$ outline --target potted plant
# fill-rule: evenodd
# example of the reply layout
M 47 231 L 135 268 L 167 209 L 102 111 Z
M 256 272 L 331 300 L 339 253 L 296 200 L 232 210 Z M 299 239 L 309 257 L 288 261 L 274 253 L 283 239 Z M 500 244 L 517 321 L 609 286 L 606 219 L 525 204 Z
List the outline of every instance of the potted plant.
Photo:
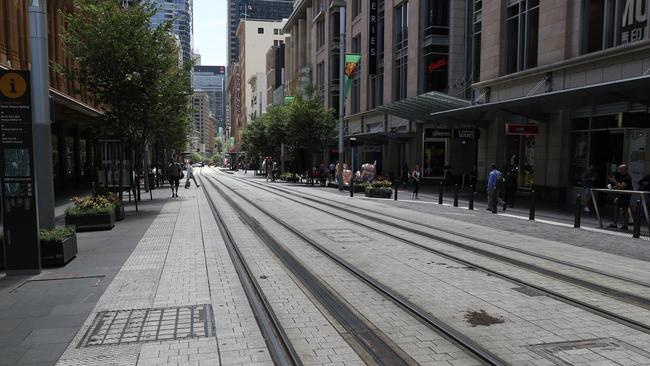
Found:
M 95 185 L 95 191 L 94 196 L 103 197 L 107 199 L 110 203 L 114 205 L 115 209 L 115 221 L 122 221 L 125 217 L 125 213 L 123 201 L 121 199 L 117 194 L 108 190 L 107 188 L 100 184 Z
M 107 198 L 100 196 L 90 196 L 86 197 L 73 197 L 72 201 L 75 205 L 65 210 L 65 222 L 67 227 L 75 227 L 76 231 L 109 230 L 113 228 L 115 224 L 115 205 L 109 202 Z
M 390 198 L 392 195 L 392 182 L 387 180 L 375 180 L 367 186 L 366 185 L 365 194 L 367 197 L 382 198 Z
M 73 229 L 65 227 L 60 227 L 50 230 L 40 229 L 40 244 L 42 265 L 47 266 L 57 265 L 61 266 L 64 265 L 74 258 L 78 252 L 76 235 Z

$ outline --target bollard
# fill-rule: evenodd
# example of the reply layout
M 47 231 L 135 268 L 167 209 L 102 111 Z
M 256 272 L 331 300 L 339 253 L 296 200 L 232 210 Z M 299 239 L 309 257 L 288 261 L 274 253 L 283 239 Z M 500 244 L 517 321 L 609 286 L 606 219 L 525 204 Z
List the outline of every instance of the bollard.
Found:
M 349 186 L 350 196 L 351 197 L 355 196 L 354 195 L 354 185 L 353 181 L 354 177 L 351 177 Z
M 580 228 L 581 224 L 582 200 L 581 194 L 577 194 L 576 199 L 574 217 L 574 228 Z
M 536 196 L 535 190 L 531 190 L 530 200 L 529 215 L 529 220 L 535 220 L 535 194 Z
M 398 199 L 398 181 L 399 180 L 395 179 L 394 184 L 394 191 L 395 189 L 394 196 L 394 200 L 397 201 Z
M 443 189 L 443 184 L 444 183 L 440 182 L 439 191 L 438 204 L 442 205 L 443 203 L 443 193 L 444 187 Z
M 454 196 L 453 205 L 454 207 L 458 207 L 459 192 L 459 188 L 457 184 L 456 183 L 454 190 Z
M 492 196 L 491 203 L 491 210 L 493 214 L 496 214 L 497 213 L 498 201 L 497 203 L 498 197 L 498 192 L 496 188 L 492 190 L 491 195 Z
M 641 226 L 641 220 L 642 214 L 641 216 L 642 207 L 641 200 L 637 200 L 635 218 L 634 217 L 634 222 L 633 237 L 636 238 L 640 238 Z
M 474 195 L 475 197 L 474 187 L 472 186 L 470 186 L 470 190 L 469 205 L 469 210 L 474 210 Z

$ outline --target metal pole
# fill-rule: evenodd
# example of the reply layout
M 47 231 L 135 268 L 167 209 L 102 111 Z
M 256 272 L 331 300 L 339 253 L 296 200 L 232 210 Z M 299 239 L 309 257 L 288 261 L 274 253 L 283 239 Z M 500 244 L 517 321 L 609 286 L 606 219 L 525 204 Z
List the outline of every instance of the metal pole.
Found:
M 469 210 L 474 210 L 474 202 L 475 194 L 474 187 L 472 186 L 470 186 L 471 190 L 469 200 Z
M 349 189 L 350 193 L 350 197 L 354 197 L 354 179 L 355 175 L 354 164 L 354 147 L 352 143 L 351 144 L 351 164 L 350 162 L 351 173 Z
M 529 220 L 533 221 L 534 219 L 535 221 L 535 192 L 533 189 L 531 192 L 530 199 L 529 216 Z
M 397 201 L 398 199 L 398 181 L 399 180 L 395 179 L 394 184 L 394 191 L 395 189 L 394 196 L 394 200 Z
M 575 207 L 574 218 L 574 228 L 580 228 L 581 224 L 581 220 L 582 202 L 581 204 L 582 198 L 580 194 L 579 193 L 576 197 Z
M 635 238 L 639 238 L 640 236 L 641 227 L 642 207 L 641 200 L 637 200 L 636 208 L 636 212 L 634 220 L 634 224 L 633 237 Z
M 37 207 L 40 227 L 50 229 L 54 227 L 54 197 L 51 126 L 50 116 L 48 39 L 47 18 L 47 7 L 46 0 L 30 0 L 28 13 L 29 17 L 31 73 L 32 105 L 34 136 L 34 163 L 37 168 L 35 172 Z
M 458 207 L 459 193 L 459 188 L 458 184 L 456 184 L 454 190 L 453 205 L 454 207 Z
M 343 120 L 345 113 L 344 90 L 344 79 L 345 57 L 345 41 L 346 15 L 345 6 L 341 6 L 339 9 L 340 15 L 340 44 L 339 49 L 340 53 L 339 96 L 339 120 L 338 143 L 338 149 L 339 171 L 338 175 L 339 187 L 339 191 L 343 191 L 343 166 L 344 156 L 343 152 L 344 148 L 344 131 Z
M 443 184 L 444 183 L 440 182 L 439 189 L 438 204 L 442 205 L 443 203 Z

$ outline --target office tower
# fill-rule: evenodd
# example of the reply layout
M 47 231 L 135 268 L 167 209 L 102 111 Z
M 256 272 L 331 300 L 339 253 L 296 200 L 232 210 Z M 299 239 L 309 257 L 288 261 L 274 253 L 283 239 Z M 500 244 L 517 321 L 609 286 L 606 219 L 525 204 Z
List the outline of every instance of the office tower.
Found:
M 172 33 L 177 36 L 181 46 L 183 63 L 192 60 L 192 46 L 193 24 L 193 0 L 149 0 L 159 8 L 158 12 L 151 19 L 152 25 L 156 27 L 167 21 L 172 21 Z
M 193 89 L 196 91 L 203 91 L 209 96 L 209 109 L 214 116 L 216 121 L 216 130 L 219 127 L 225 127 L 226 110 L 225 89 L 225 66 L 212 66 L 198 65 L 194 67 L 193 78 Z

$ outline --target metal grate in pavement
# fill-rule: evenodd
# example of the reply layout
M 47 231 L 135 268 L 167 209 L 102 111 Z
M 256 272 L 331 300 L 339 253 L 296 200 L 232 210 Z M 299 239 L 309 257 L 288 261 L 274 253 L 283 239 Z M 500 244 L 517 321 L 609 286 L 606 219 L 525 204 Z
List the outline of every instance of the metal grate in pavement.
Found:
M 560 366 L 607 364 L 622 364 L 616 361 L 628 360 L 630 365 L 645 365 L 650 364 L 650 352 L 641 349 L 615 338 L 603 338 L 597 339 L 550 343 L 527 346 L 530 350 Z
M 201 338 L 214 336 L 215 330 L 213 311 L 211 304 L 175 307 L 103 311 L 97 313 L 93 322 L 78 346 L 79 348 L 97 346 L 108 346 L 132 343 L 140 343 L 195 338 Z
M 333 242 L 342 243 L 346 243 L 365 242 L 371 239 L 361 234 L 356 231 L 348 229 L 321 229 L 316 231 L 323 235 Z

